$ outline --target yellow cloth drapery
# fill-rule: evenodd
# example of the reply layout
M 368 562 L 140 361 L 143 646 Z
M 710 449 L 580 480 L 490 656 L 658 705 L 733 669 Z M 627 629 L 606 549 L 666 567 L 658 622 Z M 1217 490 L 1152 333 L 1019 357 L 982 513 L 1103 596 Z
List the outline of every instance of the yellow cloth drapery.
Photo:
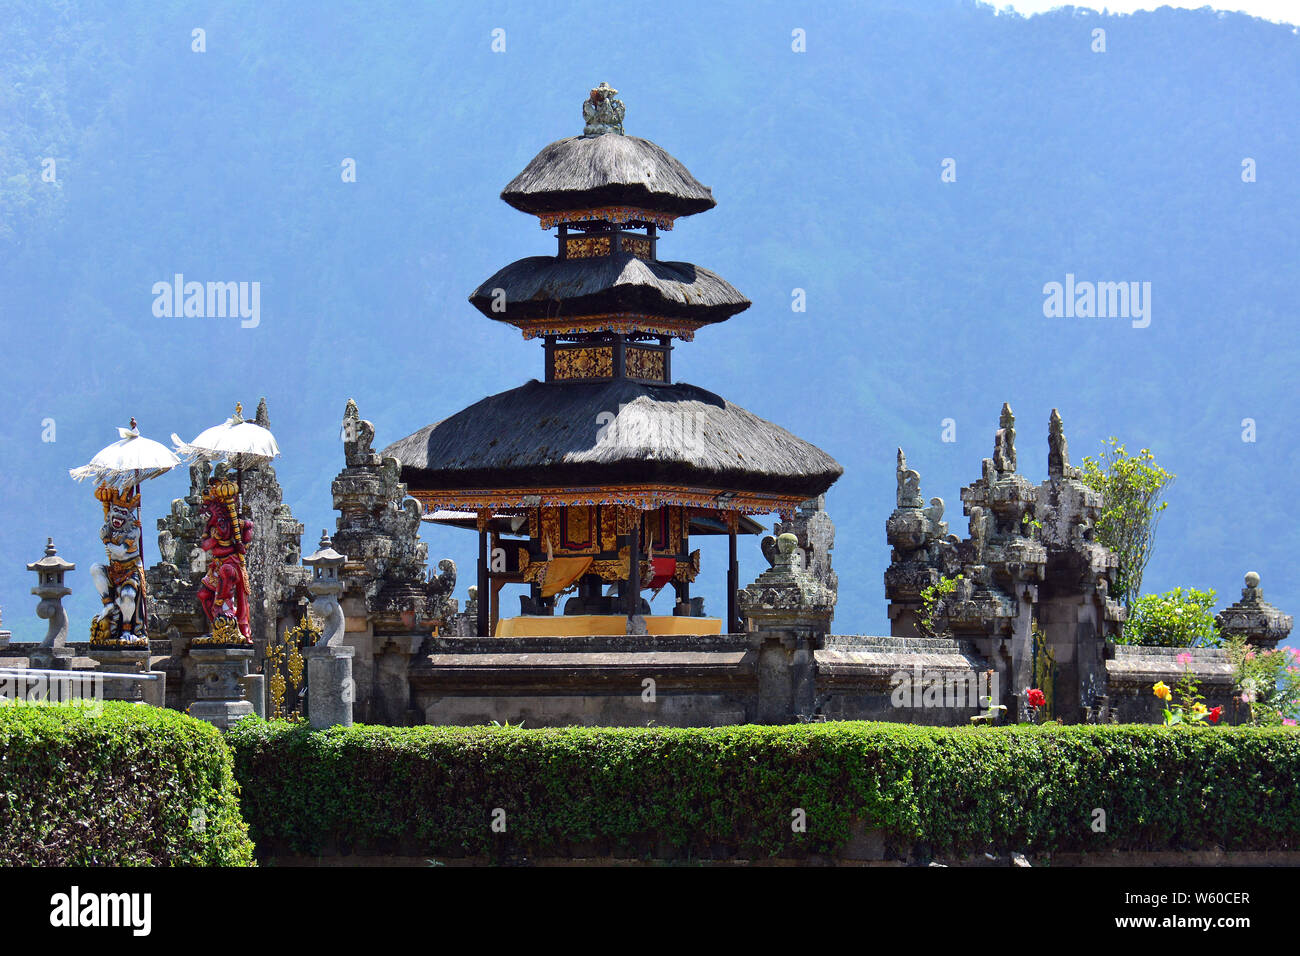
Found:
M 592 557 L 570 557 L 568 558 L 554 558 L 547 561 L 543 579 L 541 585 L 541 596 L 551 597 L 563 591 L 570 586 L 584 574 L 593 562 Z
M 558 615 L 554 616 L 525 616 L 500 619 L 495 632 L 497 637 L 621 635 L 626 633 L 627 615 Z M 721 619 L 665 615 L 644 616 L 648 633 L 652 635 L 708 635 L 721 633 Z

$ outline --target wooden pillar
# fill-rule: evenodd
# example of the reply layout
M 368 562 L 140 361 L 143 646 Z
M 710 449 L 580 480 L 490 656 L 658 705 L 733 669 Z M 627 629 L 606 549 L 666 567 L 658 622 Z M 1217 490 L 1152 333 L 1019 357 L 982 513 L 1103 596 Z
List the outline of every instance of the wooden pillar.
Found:
M 489 625 L 491 633 L 495 635 L 500 618 L 500 593 L 508 581 L 500 577 L 493 581 L 489 575 L 491 595 L 491 601 Z
M 479 548 L 477 576 L 477 619 L 476 626 L 477 636 L 489 636 L 489 606 L 491 598 L 489 593 L 488 572 L 488 530 L 479 531 Z
M 627 613 L 630 618 L 639 612 L 639 600 L 641 571 L 640 564 L 640 516 L 639 513 L 630 530 L 630 554 L 628 588 L 627 605 Z
M 626 377 L 626 336 L 621 333 L 614 335 L 613 354 L 613 377 L 618 378 L 622 378 Z
M 736 612 L 736 593 L 738 589 L 737 540 L 736 528 L 733 523 L 729 530 L 728 547 L 727 604 L 727 633 L 738 633 L 740 628 Z

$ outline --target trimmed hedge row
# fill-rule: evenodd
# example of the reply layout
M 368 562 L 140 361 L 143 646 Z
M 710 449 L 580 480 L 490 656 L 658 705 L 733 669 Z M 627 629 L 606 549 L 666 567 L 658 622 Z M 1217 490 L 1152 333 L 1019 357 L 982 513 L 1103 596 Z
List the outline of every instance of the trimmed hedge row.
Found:
M 356 726 L 316 732 L 294 725 L 247 719 L 230 734 L 245 812 L 256 842 L 272 853 L 338 853 L 509 857 L 585 854 L 676 857 L 833 854 L 848 842 L 853 821 L 884 832 L 895 848 L 940 854 L 996 850 L 1300 849 L 1300 734 L 1286 728 L 1045 727 L 935 728 L 865 722 L 706 729 L 543 729 Z M 1105 810 L 1105 832 L 1096 832 L 1094 808 Z M 795 831 L 796 809 L 806 814 L 806 832 Z
M 177 712 L 128 703 L 108 702 L 99 715 L 78 706 L 0 705 L 0 865 L 250 865 L 253 861 L 247 826 L 240 815 L 231 754 L 216 728 Z

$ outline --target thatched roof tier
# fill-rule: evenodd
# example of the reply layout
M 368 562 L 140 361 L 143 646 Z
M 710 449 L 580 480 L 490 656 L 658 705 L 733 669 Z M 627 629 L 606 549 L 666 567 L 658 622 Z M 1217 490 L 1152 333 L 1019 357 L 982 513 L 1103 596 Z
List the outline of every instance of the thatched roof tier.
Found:
M 608 256 L 576 259 L 535 256 L 512 262 L 485 281 L 471 294 L 469 301 L 489 318 L 508 322 L 615 313 L 638 313 L 686 319 L 697 325 L 723 321 L 749 307 L 750 301 L 718 275 L 692 264 L 642 259 L 623 251 Z M 504 291 L 505 311 L 492 311 L 497 289 Z
M 708 210 L 716 205 L 709 188 L 700 184 L 680 162 L 653 142 L 637 137 L 612 133 L 603 135 L 570 137 L 548 144 L 504 189 L 500 198 L 518 210 L 537 215 L 598 206 L 633 206 L 677 216 L 690 215 Z
M 824 452 L 782 428 L 703 389 L 687 384 L 659 385 L 623 379 L 589 383 L 542 383 L 537 381 L 485 399 L 389 446 L 382 454 L 397 457 L 410 493 L 432 508 L 466 509 L 588 503 L 681 504 L 754 513 L 787 510 L 824 492 L 843 473 L 840 465 Z

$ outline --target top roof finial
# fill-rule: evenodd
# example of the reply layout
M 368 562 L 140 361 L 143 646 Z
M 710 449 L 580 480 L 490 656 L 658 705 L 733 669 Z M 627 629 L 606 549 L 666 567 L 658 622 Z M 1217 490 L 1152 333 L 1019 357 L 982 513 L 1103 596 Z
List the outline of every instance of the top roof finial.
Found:
M 583 114 L 585 122 L 584 137 L 590 137 L 610 133 L 624 134 L 622 122 L 625 114 L 625 107 L 622 101 L 612 98 L 619 92 L 603 81 L 598 87 L 592 89 L 588 99 L 583 102 Z

